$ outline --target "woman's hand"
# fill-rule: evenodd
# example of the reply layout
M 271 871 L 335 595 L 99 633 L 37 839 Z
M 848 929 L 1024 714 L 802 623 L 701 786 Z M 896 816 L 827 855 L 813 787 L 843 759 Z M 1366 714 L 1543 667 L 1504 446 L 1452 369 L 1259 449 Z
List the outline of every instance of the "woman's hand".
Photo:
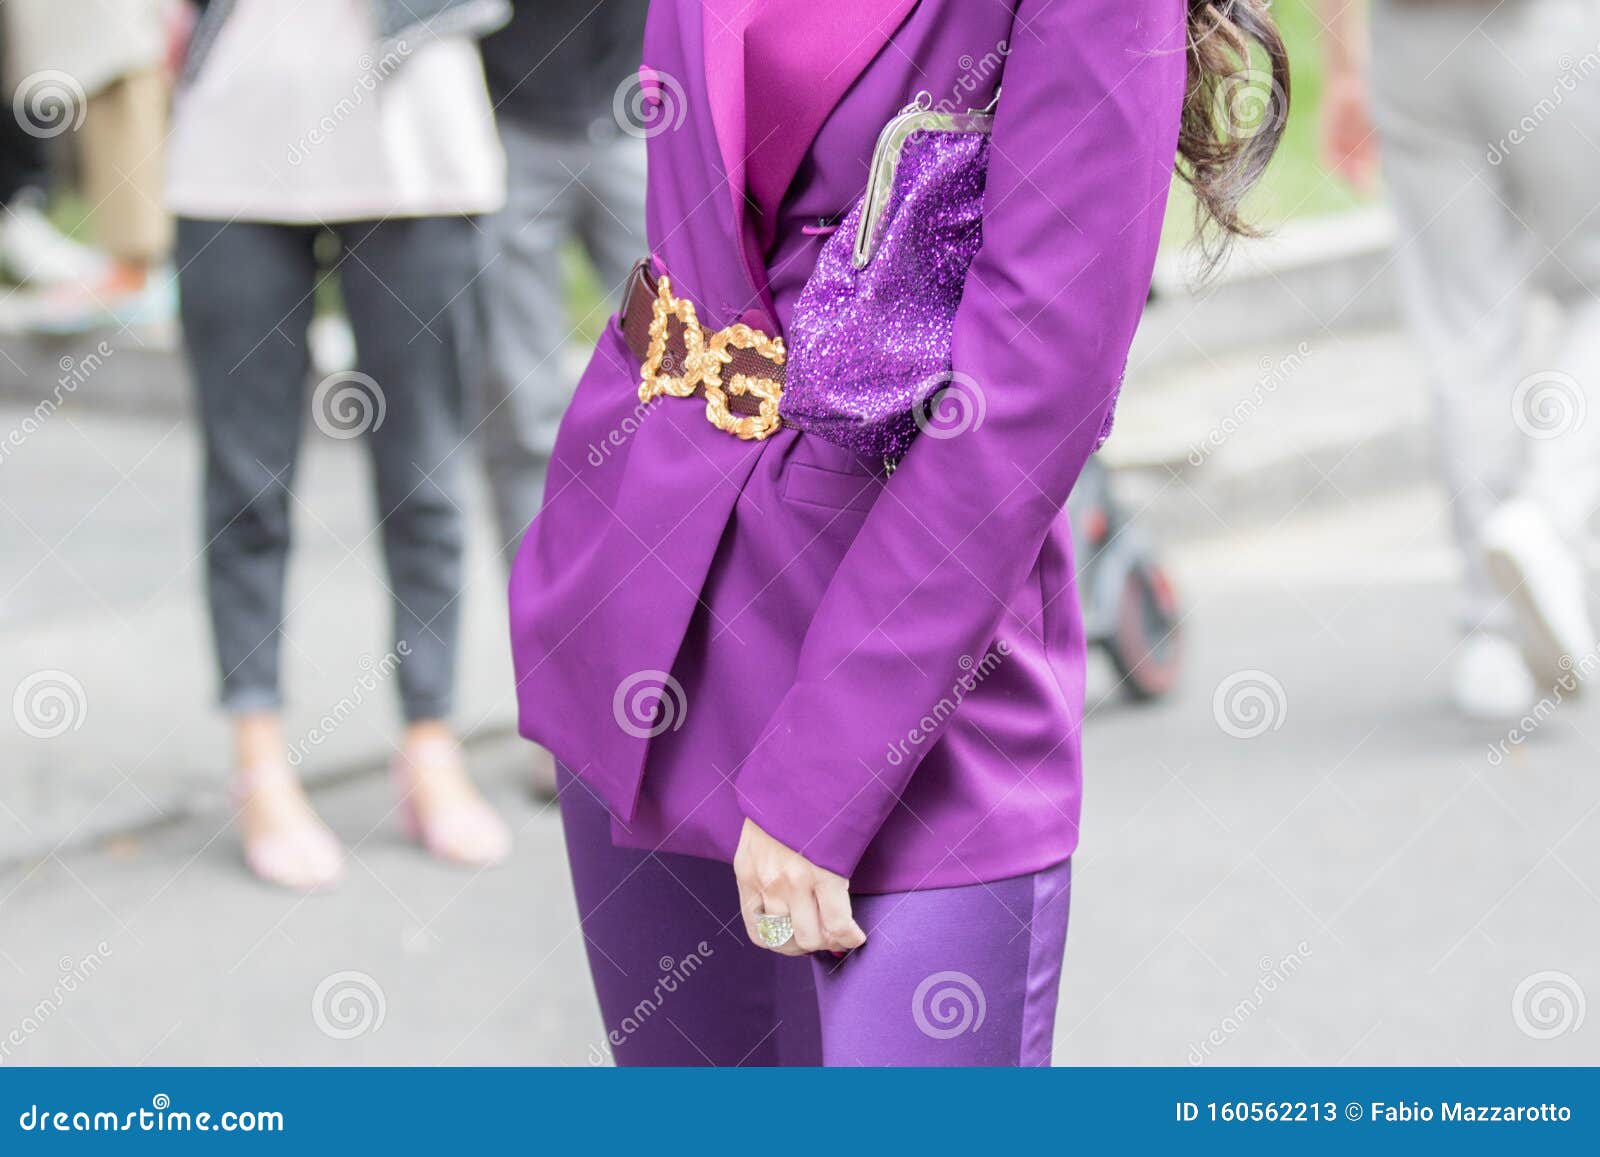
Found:
M 1326 167 L 1342 178 L 1359 192 L 1370 193 L 1375 187 L 1378 164 L 1377 139 L 1370 113 L 1367 80 L 1355 68 L 1340 68 L 1325 76 L 1321 115 L 1323 161 Z
M 770 836 L 754 822 L 746 818 L 733 862 L 747 934 L 756 945 L 766 947 L 755 930 L 758 915 L 790 915 L 795 935 L 775 951 L 792 957 L 820 950 L 841 952 L 860 947 L 867 937 L 853 917 L 847 879 L 810 862 L 798 852 Z

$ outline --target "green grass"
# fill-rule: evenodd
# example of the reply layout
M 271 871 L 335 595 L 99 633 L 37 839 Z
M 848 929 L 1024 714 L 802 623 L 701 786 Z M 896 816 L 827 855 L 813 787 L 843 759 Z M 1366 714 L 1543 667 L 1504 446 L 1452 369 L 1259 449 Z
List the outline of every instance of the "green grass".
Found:
M 1364 200 L 1326 170 L 1319 159 L 1319 114 L 1322 86 L 1322 58 L 1318 39 L 1319 25 L 1310 7 L 1312 0 L 1277 0 L 1272 9 L 1289 51 L 1291 72 L 1291 109 L 1282 142 L 1271 166 L 1245 203 L 1248 219 L 1267 228 L 1292 218 L 1337 213 L 1361 204 Z M 1194 199 L 1182 181 L 1175 181 L 1162 236 L 1167 244 L 1181 244 L 1194 235 Z

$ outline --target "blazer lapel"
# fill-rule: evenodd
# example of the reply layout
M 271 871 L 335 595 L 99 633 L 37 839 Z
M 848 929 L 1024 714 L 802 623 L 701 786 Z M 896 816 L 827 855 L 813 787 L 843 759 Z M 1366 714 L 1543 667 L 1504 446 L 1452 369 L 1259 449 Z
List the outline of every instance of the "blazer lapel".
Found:
M 717 142 L 728 184 L 738 234 L 742 236 L 745 178 L 745 127 L 744 30 L 756 9 L 753 0 L 702 0 L 702 36 L 707 95 Z
M 761 0 L 744 31 L 743 90 L 744 182 L 754 203 L 756 240 L 763 251 L 772 241 L 778 206 L 813 140 L 829 113 L 904 20 L 915 0 Z

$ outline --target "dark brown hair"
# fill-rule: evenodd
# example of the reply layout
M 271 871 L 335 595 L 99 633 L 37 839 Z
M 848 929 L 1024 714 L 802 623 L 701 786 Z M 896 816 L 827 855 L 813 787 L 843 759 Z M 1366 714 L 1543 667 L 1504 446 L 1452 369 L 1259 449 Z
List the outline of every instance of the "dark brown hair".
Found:
M 1271 15 L 1269 0 L 1188 0 L 1187 89 L 1181 116 L 1177 169 L 1196 196 L 1197 237 L 1205 272 L 1213 271 L 1234 237 L 1259 233 L 1241 215 L 1241 200 L 1265 170 L 1283 136 L 1291 96 L 1288 54 Z M 1257 58 L 1264 58 L 1265 68 L 1257 67 Z

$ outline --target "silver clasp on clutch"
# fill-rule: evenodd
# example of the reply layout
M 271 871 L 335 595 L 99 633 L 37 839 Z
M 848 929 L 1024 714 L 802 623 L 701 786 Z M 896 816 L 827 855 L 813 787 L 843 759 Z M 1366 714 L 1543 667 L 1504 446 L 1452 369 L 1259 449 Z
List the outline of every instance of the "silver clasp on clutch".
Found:
M 986 109 L 961 112 L 940 111 L 934 108 L 932 94 L 924 90 L 883 127 L 874 148 L 861 216 L 852 257 L 853 268 L 860 270 L 869 264 L 878 248 L 903 146 L 909 137 L 919 132 L 989 133 L 992 129 L 994 111 L 999 99 L 999 92 Z

